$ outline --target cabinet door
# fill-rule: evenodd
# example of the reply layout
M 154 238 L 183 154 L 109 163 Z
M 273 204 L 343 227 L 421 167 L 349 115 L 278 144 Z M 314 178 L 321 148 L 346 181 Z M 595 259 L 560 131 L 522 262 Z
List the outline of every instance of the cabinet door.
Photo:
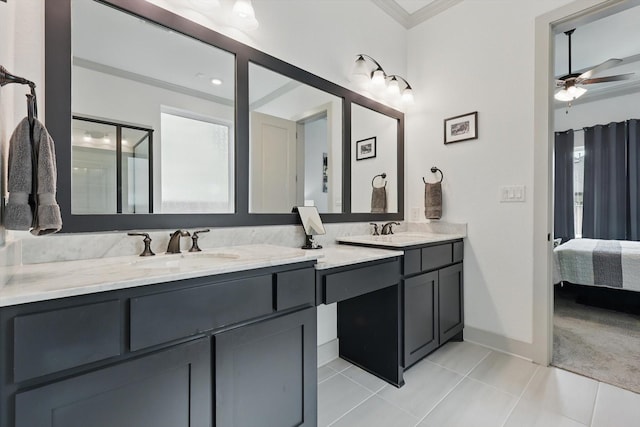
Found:
M 442 344 L 457 334 L 462 330 L 464 325 L 463 312 L 463 264 L 459 263 L 443 269 L 439 270 L 439 327 L 440 343 Z
M 57 382 L 16 395 L 16 427 L 150 427 L 209 427 L 211 423 L 211 398 L 210 339 L 196 341 L 115 365 L 79 376 Z
M 316 313 L 315 307 L 284 316 L 235 329 L 215 336 L 215 385 L 216 427 L 246 427 L 251 426 L 270 427 L 317 426 Z
M 406 369 L 439 346 L 437 321 L 438 317 L 438 272 L 436 271 L 404 280 L 404 365 Z

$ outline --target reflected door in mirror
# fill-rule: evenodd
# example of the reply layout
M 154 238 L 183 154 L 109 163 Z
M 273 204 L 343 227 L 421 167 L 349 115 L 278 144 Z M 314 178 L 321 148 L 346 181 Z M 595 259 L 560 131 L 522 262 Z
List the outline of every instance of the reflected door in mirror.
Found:
M 292 207 L 312 203 L 322 213 L 342 213 L 342 102 L 340 98 L 250 62 L 249 71 L 250 144 L 250 213 L 290 213 Z

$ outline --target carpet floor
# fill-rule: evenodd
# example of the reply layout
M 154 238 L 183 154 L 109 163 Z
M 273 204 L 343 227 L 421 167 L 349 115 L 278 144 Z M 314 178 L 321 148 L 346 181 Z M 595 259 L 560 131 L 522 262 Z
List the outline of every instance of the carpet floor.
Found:
M 629 314 L 601 308 L 574 303 L 574 295 L 560 290 L 555 291 L 553 356 L 552 365 L 570 371 L 635 392 L 640 394 L 640 315 Z

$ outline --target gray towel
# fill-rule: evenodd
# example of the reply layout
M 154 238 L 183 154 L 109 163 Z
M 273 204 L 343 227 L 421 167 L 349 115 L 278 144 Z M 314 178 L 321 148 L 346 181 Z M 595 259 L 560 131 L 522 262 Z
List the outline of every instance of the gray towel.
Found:
M 440 219 L 442 215 L 442 193 L 441 182 L 435 183 L 425 183 L 425 217 L 428 219 Z
M 25 117 L 18 125 L 14 131 L 10 139 L 8 161 L 8 185 L 9 197 L 5 211 L 4 224 L 7 229 L 14 230 L 30 230 L 33 220 L 33 200 L 29 200 L 32 190 L 32 155 L 29 131 L 29 121 Z
M 37 236 L 54 233 L 60 230 L 62 226 L 60 210 L 55 198 L 57 173 L 54 142 L 44 126 L 39 120 L 34 120 L 33 131 L 33 152 L 29 132 L 29 121 L 25 118 L 19 124 L 11 138 L 10 144 L 8 188 L 10 193 L 6 211 L 5 222 L 6 229 L 21 230 L 27 230 L 31 227 L 31 233 Z
M 371 204 L 371 213 L 387 213 L 387 201 L 386 186 L 382 187 L 374 187 L 372 191 Z

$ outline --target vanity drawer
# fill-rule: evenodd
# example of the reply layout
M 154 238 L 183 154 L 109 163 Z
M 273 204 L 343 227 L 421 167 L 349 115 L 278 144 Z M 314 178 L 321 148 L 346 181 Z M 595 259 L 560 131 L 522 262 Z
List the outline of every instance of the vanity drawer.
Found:
M 398 284 L 400 280 L 400 263 L 397 261 L 387 262 L 366 266 L 326 275 L 323 280 L 324 294 L 323 302 L 327 304 L 348 299 L 390 286 Z
M 458 242 L 454 242 L 453 245 L 453 262 L 461 262 L 463 259 L 464 249 L 462 240 Z
M 273 312 L 273 285 L 272 274 L 210 284 L 198 287 L 135 298 L 130 300 L 130 346 L 132 351 L 208 331 L 268 314 Z
M 452 263 L 453 261 L 453 252 L 452 243 L 445 244 L 427 247 L 421 249 L 421 256 L 422 264 L 421 262 L 422 271 L 427 271 L 439 268 Z
M 285 272 L 277 273 L 276 274 L 275 308 L 277 311 L 304 305 L 315 306 L 315 271 L 313 267 Z
M 404 254 L 403 263 L 403 273 L 405 276 L 415 274 L 421 271 L 421 249 L 411 249 L 409 250 L 405 250 Z
M 121 331 L 120 320 L 120 305 L 117 300 L 14 317 L 13 323 L 14 337 L 14 381 L 17 382 L 94 362 L 120 354 Z

